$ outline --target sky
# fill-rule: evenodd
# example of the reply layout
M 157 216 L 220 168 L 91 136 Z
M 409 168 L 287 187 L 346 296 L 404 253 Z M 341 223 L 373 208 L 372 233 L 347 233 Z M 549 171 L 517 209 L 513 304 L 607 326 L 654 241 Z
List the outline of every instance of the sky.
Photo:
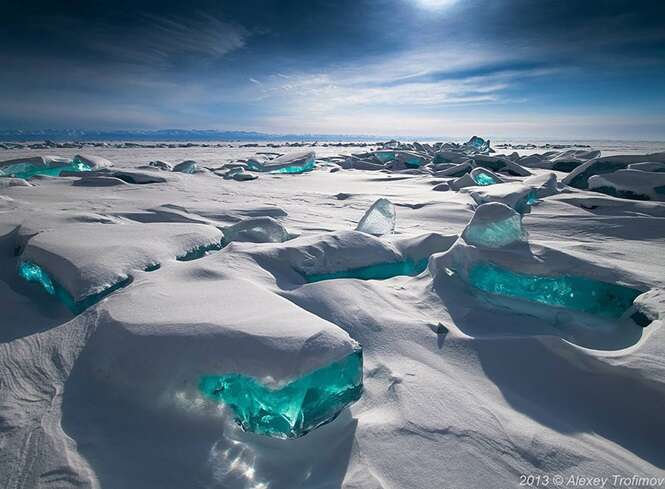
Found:
M 203 129 L 259 131 L 277 134 L 366 134 L 371 135 L 532 137 L 541 138 L 665 140 L 665 1 L 563 0 L 285 0 L 199 1 L 146 0 L 84 1 L 35 0 L 5 4 L 0 27 L 0 129 Z

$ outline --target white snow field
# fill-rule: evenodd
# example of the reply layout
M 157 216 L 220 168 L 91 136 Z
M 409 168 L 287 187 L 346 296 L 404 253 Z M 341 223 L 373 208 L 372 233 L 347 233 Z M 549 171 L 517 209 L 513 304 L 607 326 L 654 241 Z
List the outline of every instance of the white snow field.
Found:
M 243 489 L 437 489 L 514 488 L 534 475 L 551 487 L 582 487 L 579 478 L 597 479 L 607 487 L 665 487 L 665 204 L 662 190 L 664 147 L 622 156 L 620 143 L 603 152 L 586 147 L 489 146 L 489 141 L 474 137 L 465 144 L 397 143 L 334 146 L 122 147 L 59 148 L 23 145 L 0 151 L 0 227 L 0 479 L 2 488 Z

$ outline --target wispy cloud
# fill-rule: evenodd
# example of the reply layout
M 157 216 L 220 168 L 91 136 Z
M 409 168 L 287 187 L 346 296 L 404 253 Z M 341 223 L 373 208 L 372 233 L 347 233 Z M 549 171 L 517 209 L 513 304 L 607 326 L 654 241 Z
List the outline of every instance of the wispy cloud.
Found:
M 228 22 L 210 14 L 200 12 L 188 17 L 177 18 L 144 13 L 142 22 L 128 27 L 115 24 L 106 25 L 102 23 L 91 26 L 69 26 L 69 28 L 80 29 L 86 38 L 86 47 L 115 62 L 125 62 L 164 68 L 172 67 L 180 60 L 185 58 L 202 62 L 215 61 L 235 50 L 243 48 L 251 34 L 248 29 L 239 24 Z M 51 28 L 60 29 L 57 25 Z
M 351 107 L 398 107 L 402 106 L 434 108 L 447 105 L 472 104 L 484 102 L 499 102 L 505 99 L 505 92 L 516 83 L 532 78 L 551 76 L 561 70 L 555 67 L 544 68 L 531 66 L 514 68 L 516 64 L 507 59 L 501 60 L 489 53 L 484 54 L 476 52 L 468 56 L 458 56 L 465 51 L 460 48 L 455 57 L 429 52 L 407 52 L 389 61 L 382 59 L 365 63 L 360 67 L 354 64 L 335 67 L 324 72 L 290 73 L 287 77 L 282 73 L 276 73 L 261 79 L 256 88 L 256 97 L 265 101 L 280 101 L 289 100 L 288 106 L 294 110 L 323 111 L 338 110 Z

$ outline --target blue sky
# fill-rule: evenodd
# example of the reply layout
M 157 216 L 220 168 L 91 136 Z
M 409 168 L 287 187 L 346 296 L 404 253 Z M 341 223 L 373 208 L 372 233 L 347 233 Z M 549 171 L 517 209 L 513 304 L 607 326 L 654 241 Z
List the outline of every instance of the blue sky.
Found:
M 469 0 L 283 1 L 145 1 L 86 2 L 74 0 L 8 5 L 0 36 L 0 128 L 161 129 L 165 128 L 247 130 L 277 133 L 317 133 L 433 136 L 464 136 L 476 133 L 496 137 L 665 139 L 665 1 Z

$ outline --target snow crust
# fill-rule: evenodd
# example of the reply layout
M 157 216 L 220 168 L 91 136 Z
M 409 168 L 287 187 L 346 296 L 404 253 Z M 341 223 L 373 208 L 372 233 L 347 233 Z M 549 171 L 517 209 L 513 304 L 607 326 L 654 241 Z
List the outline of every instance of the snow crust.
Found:
M 663 261 L 665 203 L 597 193 L 595 181 L 612 181 L 615 189 L 642 189 L 633 172 L 647 173 L 655 183 L 664 153 L 604 157 L 589 148 L 500 155 L 490 146 L 482 153 L 464 143 L 392 143 L 372 146 L 316 146 L 316 167 L 300 175 L 261 173 L 258 179 L 242 182 L 222 177 L 233 168 L 246 168 L 248 160 L 270 161 L 262 148 L 98 148 L 98 156 L 113 164 L 84 174 L 32 178 L 27 186 L 0 177 L 0 478 L 9 487 L 219 489 L 518 487 L 520 473 L 596 476 L 615 473 L 665 477 L 665 417 L 665 265 Z M 363 396 L 331 422 L 296 440 L 271 439 L 241 430 L 226 407 L 204 398 L 196 388 L 201 376 L 241 373 L 276 387 L 344 357 L 359 346 L 364 349 Z M 488 263 L 525 276 L 579 277 L 643 291 L 621 317 L 612 318 L 478 290 L 468 280 L 474 266 Z M 126 276 L 134 279 L 76 316 L 37 286 L 18 277 L 18 262 L 27 258 L 47 268 L 53 279 L 79 298 L 104 289 Z M 305 277 L 424 259 L 429 263 L 423 273 L 372 280 L 345 278 L 308 283 Z M 496 248 L 467 238 L 466 226 L 499 222 L 503 217 L 517 218 L 527 234 Z M 354 230 L 360 218 L 380 197 L 395 207 L 395 231 L 380 237 Z M 450 183 L 480 168 L 494 173 L 503 183 L 452 189 Z M 311 149 L 299 145 L 269 149 L 276 158 L 299 162 Z M 222 242 L 226 245 L 190 261 L 178 261 L 188 250 Z M 188 158 L 200 164 L 196 174 L 172 172 L 168 168 Z M 379 162 L 376 151 L 418 155 L 418 165 L 399 158 Z M 41 157 L 41 150 L 5 150 L 11 159 Z M 62 158 L 71 161 L 81 148 L 61 149 Z

